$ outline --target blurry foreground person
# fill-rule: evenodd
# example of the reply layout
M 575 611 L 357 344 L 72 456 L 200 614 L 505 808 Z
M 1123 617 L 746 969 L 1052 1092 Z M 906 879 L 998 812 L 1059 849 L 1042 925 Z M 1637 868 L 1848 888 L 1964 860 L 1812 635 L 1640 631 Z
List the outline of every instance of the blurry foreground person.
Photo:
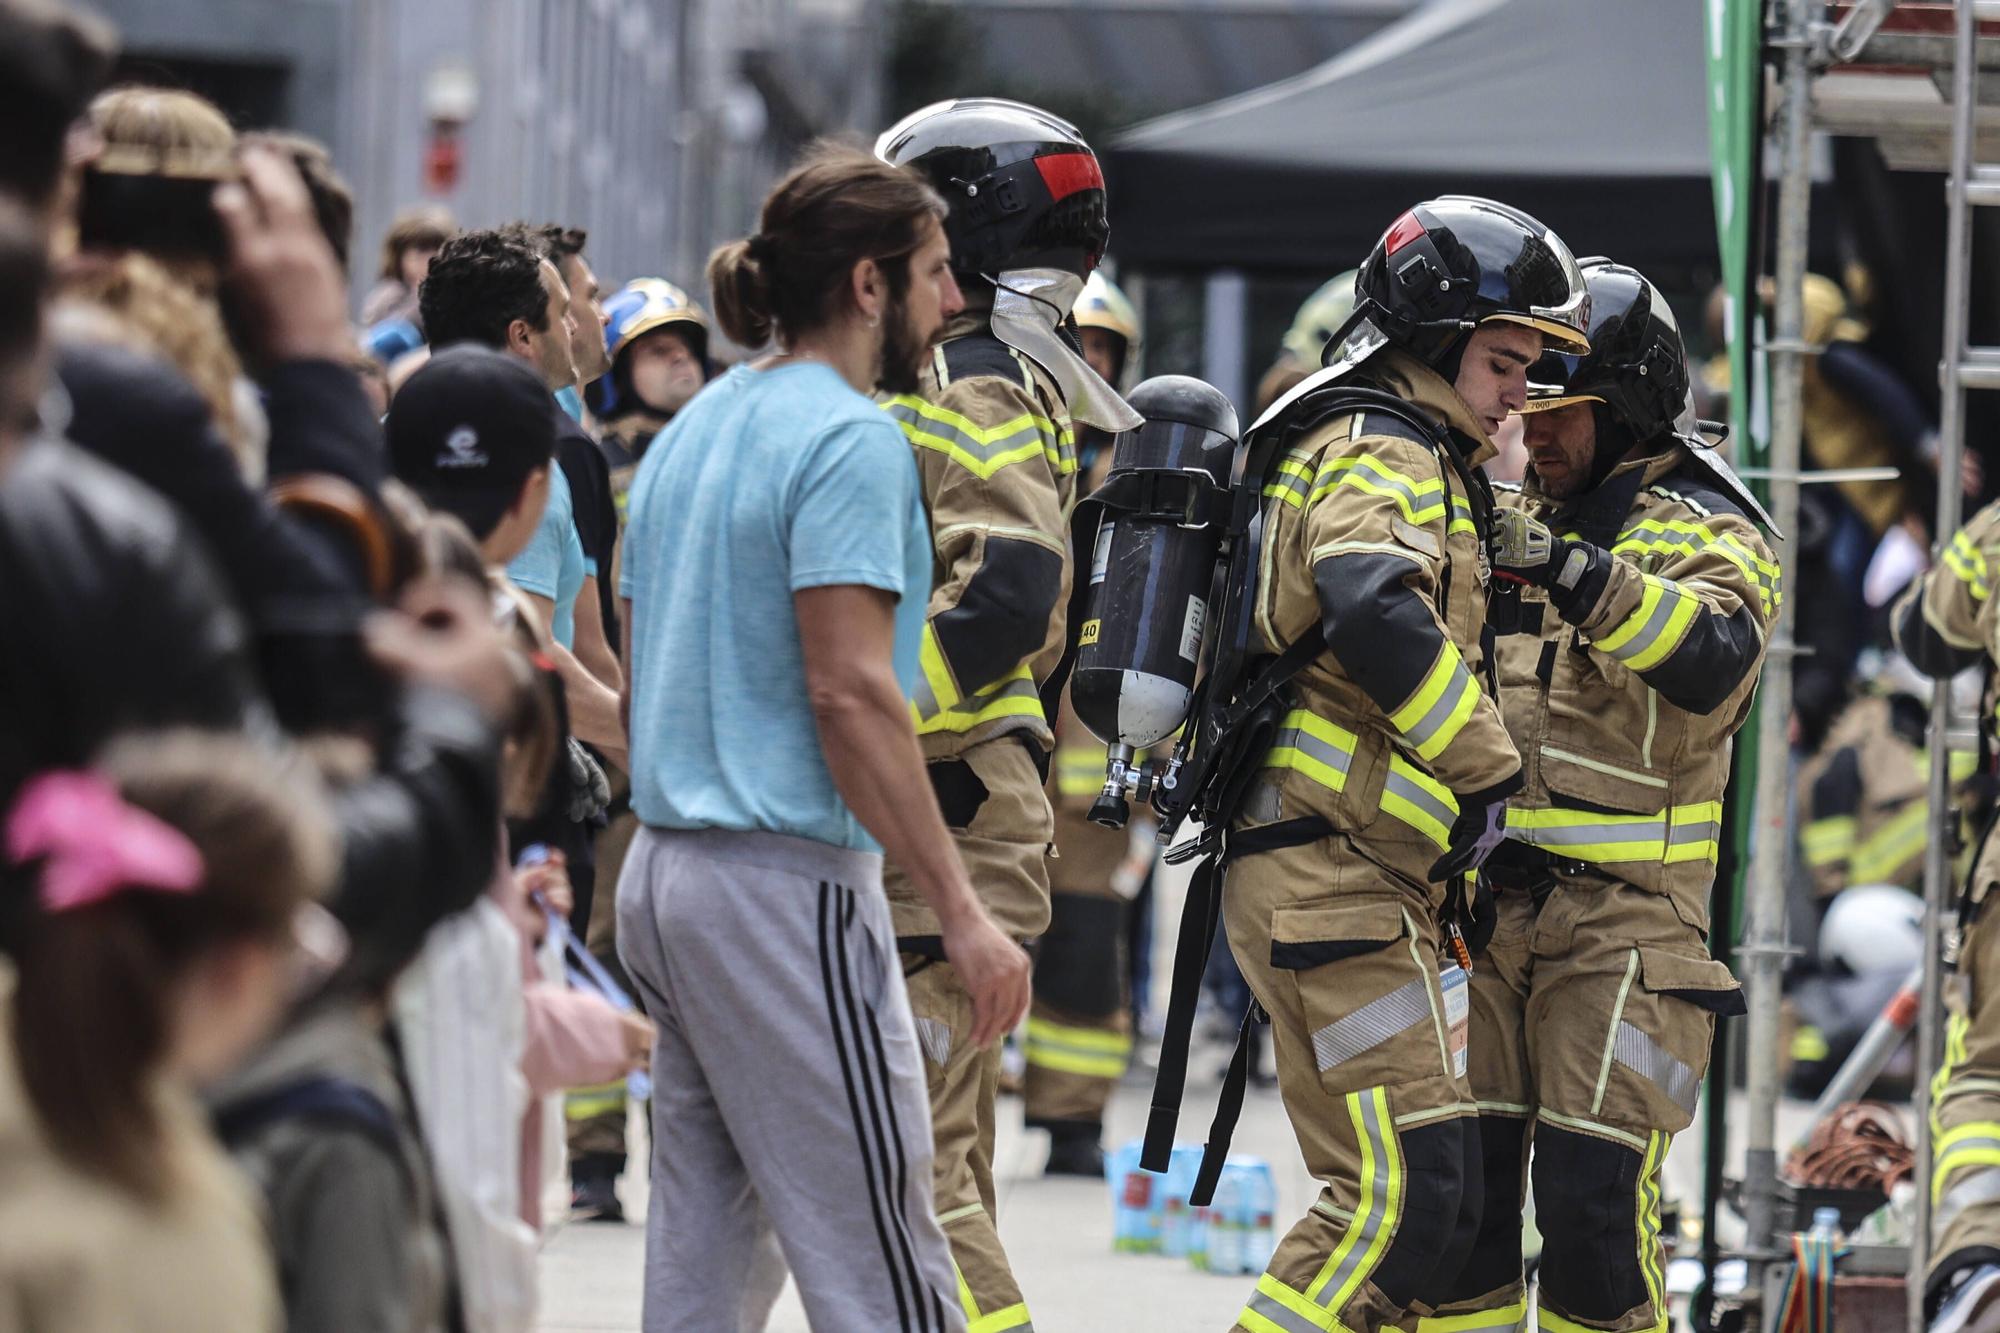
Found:
M 0 874 L 0 1149 L 0 1327 L 46 1333 L 100 1333 L 110 1329 L 267 1333 L 282 1321 L 257 1209 L 210 1135 L 195 1091 L 221 1077 L 259 1040 L 280 1012 L 300 907 L 326 889 L 337 860 L 329 819 L 313 778 L 242 740 L 192 732 L 131 736 L 91 769 L 44 772 L 29 781 L 6 816 Z

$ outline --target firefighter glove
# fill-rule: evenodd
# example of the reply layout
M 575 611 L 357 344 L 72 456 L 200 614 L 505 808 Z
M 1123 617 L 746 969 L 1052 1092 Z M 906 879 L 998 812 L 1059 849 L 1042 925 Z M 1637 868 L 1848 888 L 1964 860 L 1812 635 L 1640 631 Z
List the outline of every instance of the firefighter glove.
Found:
M 1450 833 L 1450 840 L 1445 852 L 1430 868 L 1429 879 L 1434 882 L 1443 882 L 1481 867 L 1505 838 L 1506 810 L 1504 798 L 1485 801 L 1462 799 L 1460 811 Z
M 1491 561 L 1497 574 L 1515 581 L 1559 591 L 1574 591 L 1591 565 L 1591 549 L 1587 543 L 1555 536 L 1548 526 L 1519 509 L 1504 509 L 1494 513 L 1490 545 Z

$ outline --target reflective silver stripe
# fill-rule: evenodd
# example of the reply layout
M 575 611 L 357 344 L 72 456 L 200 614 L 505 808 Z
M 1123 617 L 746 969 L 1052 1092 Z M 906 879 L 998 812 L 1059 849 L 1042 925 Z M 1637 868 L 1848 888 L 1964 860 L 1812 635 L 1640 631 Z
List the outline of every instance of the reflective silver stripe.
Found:
M 1698 1097 L 1699 1081 L 1691 1068 L 1668 1052 L 1643 1031 L 1628 1021 L 1621 1021 L 1614 1043 L 1613 1056 L 1615 1061 L 1656 1084 L 1685 1113 L 1692 1114 Z
M 1449 679 L 1442 693 L 1429 710 L 1404 733 L 1411 744 L 1421 749 L 1449 719 L 1462 700 L 1467 689 L 1472 687 L 1472 679 L 1461 657 L 1454 665 Z
M 2000 1168 L 1985 1166 L 1972 1171 L 1964 1176 L 1940 1198 L 1934 1209 L 1932 1221 L 1935 1234 L 1940 1234 L 1966 1209 L 1974 1206 L 2000 1203 Z
M 1293 728 L 1280 731 L 1273 744 L 1272 749 L 1292 748 L 1340 773 L 1344 776 L 1349 772 L 1352 756 L 1350 752 L 1341 749 L 1301 729 Z
M 1324 1333 L 1322 1326 L 1309 1320 L 1263 1292 L 1256 1292 L 1247 1304 L 1248 1309 L 1290 1333 Z
M 1385 790 L 1398 796 L 1428 813 L 1447 829 L 1456 821 L 1456 813 L 1430 792 L 1392 768 L 1385 780 Z
M 1609 843 L 1661 842 L 1666 830 L 1665 820 L 1613 820 L 1595 824 L 1539 827 L 1531 824 L 1520 829 L 1520 838 L 1537 846 L 1552 847 Z
M 1312 1039 L 1319 1070 L 1326 1071 L 1431 1018 L 1427 981 L 1419 977 L 1368 1003 L 1314 1033 Z
M 1606 652 L 1620 661 L 1638 656 L 1644 652 L 1657 640 L 1679 608 L 1683 593 L 1663 582 L 1660 586 L 1660 596 L 1649 619 L 1637 634 L 1614 648 L 1604 648 Z
M 1390 1155 L 1395 1137 L 1394 1128 L 1384 1124 L 1374 1096 L 1366 1091 L 1350 1096 L 1358 1101 L 1376 1166 L 1370 1199 L 1358 1207 L 1360 1232 L 1341 1263 L 1322 1288 L 1316 1302 L 1326 1308 L 1345 1289 L 1366 1256 L 1373 1250 L 1376 1237 L 1385 1225 L 1393 1226 L 1397 1219 L 1388 1218 L 1391 1186 L 1400 1174 L 1400 1163 L 1393 1162 Z M 1423 1011 L 1426 1019 L 1430 1012 L 1425 999 Z M 1415 984 L 1421 988 L 1424 983 L 1419 979 Z
M 948 1026 L 939 1020 L 926 1017 L 915 1017 L 914 1022 L 919 1043 L 929 1059 L 941 1068 L 947 1066 L 952 1044 L 952 1034 Z
M 1715 821 L 1703 821 L 1698 823 L 1674 826 L 1669 834 L 1667 840 L 1669 846 L 1695 844 L 1720 840 L 1721 824 Z
M 925 673 L 919 671 L 913 684 L 911 702 L 920 718 L 928 720 L 937 717 L 941 710 L 937 698 Z

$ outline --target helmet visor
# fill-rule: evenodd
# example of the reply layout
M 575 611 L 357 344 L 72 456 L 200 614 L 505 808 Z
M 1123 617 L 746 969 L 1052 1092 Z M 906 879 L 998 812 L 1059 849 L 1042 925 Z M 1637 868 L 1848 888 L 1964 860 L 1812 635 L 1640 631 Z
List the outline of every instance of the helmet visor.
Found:
M 1526 401 L 1519 411 L 1520 415 L 1548 411 L 1578 403 L 1603 401 L 1599 395 L 1577 391 L 1574 387 L 1584 357 L 1580 354 L 1551 348 L 1529 369 Z

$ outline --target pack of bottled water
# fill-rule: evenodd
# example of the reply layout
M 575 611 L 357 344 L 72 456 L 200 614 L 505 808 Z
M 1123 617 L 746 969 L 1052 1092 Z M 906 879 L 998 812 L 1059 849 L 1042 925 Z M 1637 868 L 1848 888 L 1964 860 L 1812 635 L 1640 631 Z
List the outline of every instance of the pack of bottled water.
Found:
M 1176 1145 L 1166 1174 L 1155 1174 L 1140 1167 L 1141 1144 L 1132 1141 L 1107 1156 L 1107 1182 L 1111 1190 L 1114 1215 L 1114 1250 L 1131 1253 L 1159 1253 L 1187 1259 L 1192 1266 L 1216 1273 L 1242 1275 L 1263 1272 L 1275 1248 L 1275 1180 L 1268 1162 L 1252 1156 L 1230 1156 L 1221 1172 L 1213 1199 L 1206 1207 L 1196 1208 L 1189 1201 L 1204 1150 L 1198 1145 Z

